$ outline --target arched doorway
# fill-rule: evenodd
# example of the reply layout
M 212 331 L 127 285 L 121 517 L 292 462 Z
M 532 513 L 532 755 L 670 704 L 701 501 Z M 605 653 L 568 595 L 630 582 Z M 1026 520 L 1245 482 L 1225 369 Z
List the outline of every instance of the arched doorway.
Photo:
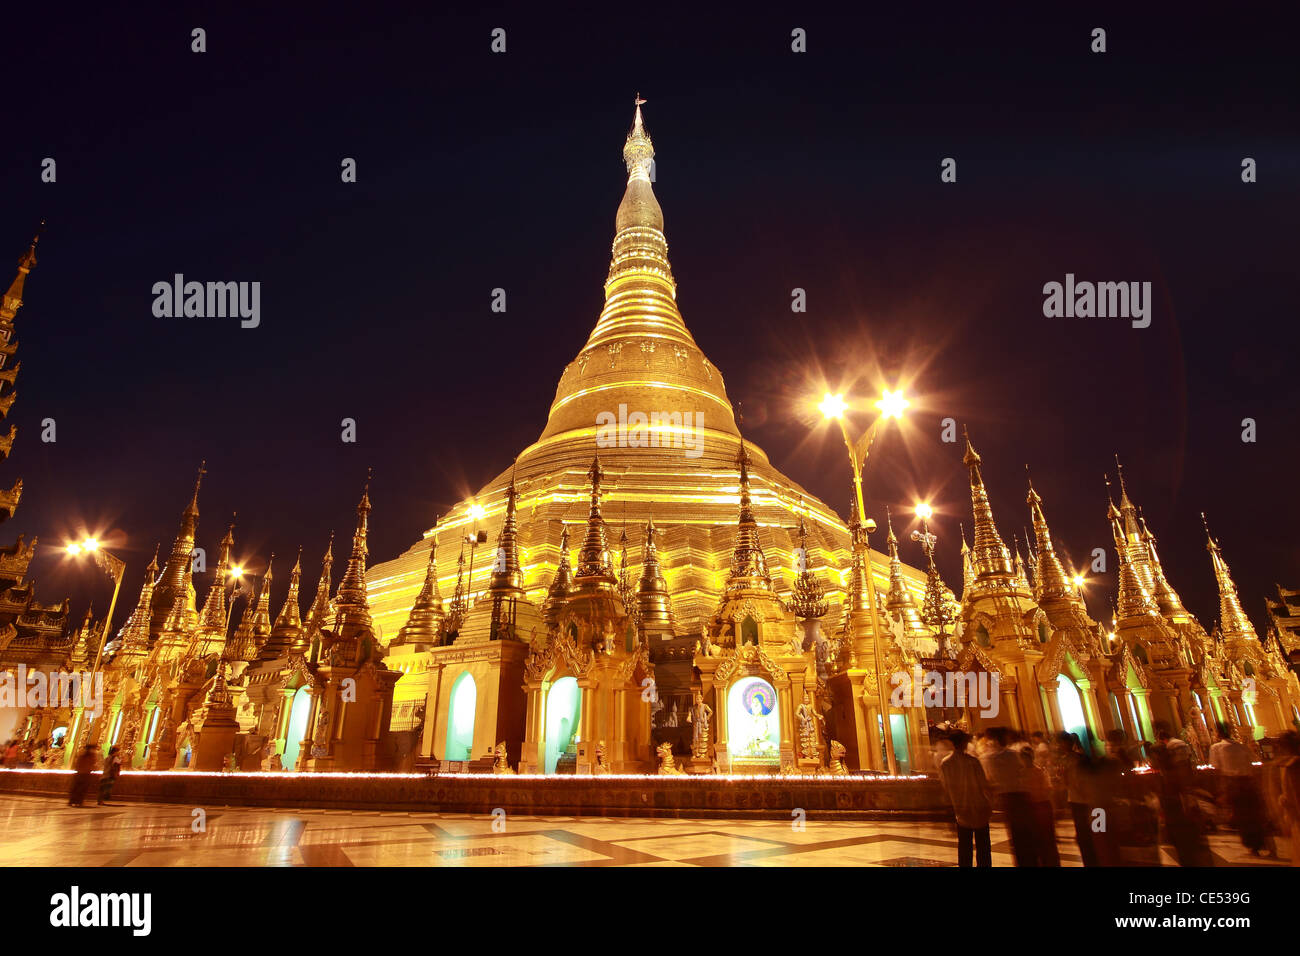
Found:
M 581 707 L 581 697 L 576 678 L 568 675 L 554 682 L 547 693 L 546 704 L 544 772 L 549 774 L 555 772 L 560 756 L 566 752 L 577 730 Z
M 727 736 L 733 762 L 745 764 L 780 764 L 780 722 L 776 690 L 765 680 L 757 676 L 739 679 L 730 687 L 727 699 Z
M 451 761 L 466 761 L 471 759 L 472 753 L 477 697 L 476 684 L 470 673 L 465 672 L 458 676 L 453 686 L 449 703 L 447 728 L 444 759 Z
M 286 733 L 284 753 L 281 764 L 286 771 L 296 770 L 301 744 L 308 730 L 308 723 L 312 703 L 309 688 L 305 685 L 298 688 L 292 697 L 288 727 Z
M 1067 674 L 1062 673 L 1058 675 L 1056 692 L 1059 711 L 1061 715 L 1064 732 L 1074 734 L 1086 752 L 1095 749 L 1088 724 L 1081 694 L 1073 679 Z

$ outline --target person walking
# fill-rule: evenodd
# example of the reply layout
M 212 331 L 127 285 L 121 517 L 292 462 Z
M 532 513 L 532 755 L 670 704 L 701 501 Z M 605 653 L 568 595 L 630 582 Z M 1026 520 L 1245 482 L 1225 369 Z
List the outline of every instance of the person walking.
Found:
M 987 777 L 997 794 L 1000 806 L 1006 816 L 1007 829 L 1017 867 L 1040 866 L 1033 807 L 1030 800 L 1028 783 L 1019 754 L 1007 747 L 1010 735 L 1006 727 L 993 727 L 987 733 L 989 750 L 982 763 Z
M 1046 773 L 1036 762 L 1037 752 L 1029 748 L 1019 751 L 1024 778 L 1027 782 L 1027 791 L 1031 809 L 1034 840 L 1039 865 L 1060 867 L 1060 859 L 1055 837 L 1055 812 L 1052 804 L 1050 784 Z
M 1211 762 L 1220 775 L 1222 799 L 1230 814 L 1230 824 L 1238 829 L 1242 843 L 1253 855 L 1258 856 L 1266 849 L 1271 849 L 1264 805 L 1255 776 L 1251 751 L 1243 744 L 1235 739 L 1232 727 L 1225 722 L 1218 725 L 1220 739 L 1209 748 Z
M 112 746 L 106 759 L 100 780 L 97 805 L 105 805 L 111 797 L 111 792 L 114 784 L 121 772 L 122 764 L 117 746 Z
M 956 731 L 948 737 L 953 751 L 945 757 L 939 767 L 941 780 L 953 808 L 957 826 L 958 867 L 972 867 L 972 854 L 977 867 L 991 867 L 991 842 L 989 824 L 992 811 L 992 791 L 979 760 L 965 752 L 971 739 L 963 731 Z
M 79 807 L 83 805 L 85 795 L 90 785 L 91 775 L 94 771 L 96 766 L 95 746 L 88 743 L 76 759 L 74 766 L 74 775 L 69 796 L 69 806 Z

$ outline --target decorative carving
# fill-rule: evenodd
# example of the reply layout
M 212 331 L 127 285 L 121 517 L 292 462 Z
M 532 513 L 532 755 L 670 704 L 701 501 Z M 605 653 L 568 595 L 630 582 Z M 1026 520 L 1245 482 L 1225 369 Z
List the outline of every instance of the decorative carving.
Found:
M 701 691 L 695 690 L 693 696 L 693 703 L 688 718 L 692 723 L 692 756 L 696 758 L 705 758 L 708 753 L 710 737 L 710 722 L 713 715 L 713 710 L 703 699 Z
M 492 770 L 494 774 L 501 774 L 512 775 L 515 771 L 509 766 L 507 756 L 507 747 L 505 741 L 501 741 L 496 744 L 494 751 L 494 762 Z
M 829 772 L 834 775 L 847 775 L 848 771 L 843 762 L 843 760 L 846 755 L 846 749 L 844 745 L 838 741 L 831 739 L 829 750 Z
M 684 771 L 675 765 L 672 749 L 672 743 L 665 741 L 657 747 L 657 754 L 660 762 L 658 772 L 661 775 L 683 775 Z

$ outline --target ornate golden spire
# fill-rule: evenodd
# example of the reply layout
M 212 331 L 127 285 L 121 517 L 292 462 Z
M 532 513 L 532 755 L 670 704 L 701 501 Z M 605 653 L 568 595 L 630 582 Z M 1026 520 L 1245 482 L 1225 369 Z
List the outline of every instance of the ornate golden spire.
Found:
M 601 510 L 601 482 L 604 475 L 597 452 L 587 476 L 591 486 L 591 499 L 585 539 L 580 550 L 575 582 L 580 586 L 599 586 L 603 589 L 616 590 L 617 582 L 607 541 L 604 519 Z
M 182 514 L 180 526 L 154 595 L 151 618 L 151 632 L 156 633 L 163 628 L 178 599 L 178 595 L 183 597 L 186 584 L 192 565 L 199 514 L 197 501 L 202 479 L 206 472 L 204 461 L 199 467 L 191 500 Z
M 803 568 L 796 576 L 792 591 L 791 606 L 797 617 L 804 620 L 820 619 L 828 612 L 829 604 L 825 598 L 824 586 L 818 577 L 813 573 L 807 547 L 807 528 L 802 511 L 799 516 L 798 531 L 800 553 L 803 555 Z
M 1220 595 L 1220 621 L 1219 628 L 1223 638 L 1227 641 L 1249 640 L 1258 642 L 1258 636 L 1241 605 L 1236 586 L 1216 539 L 1211 535 L 1204 512 L 1201 515 L 1207 536 L 1207 549 L 1210 553 L 1214 572 Z
M 636 605 L 642 626 L 662 629 L 673 627 L 673 613 L 668 587 L 659 562 L 655 540 L 656 529 L 652 518 L 647 520 L 643 548 L 642 571 L 636 593 Z
M 146 576 L 141 589 L 137 605 L 118 634 L 118 655 L 126 654 L 142 656 L 148 651 L 150 634 L 149 629 L 152 601 L 159 569 L 157 562 L 157 545 L 154 554 L 146 570 Z
M 436 525 L 430 540 L 429 556 L 423 585 L 405 625 L 401 628 L 391 644 L 397 646 L 412 644 L 436 645 L 439 641 L 445 616 L 438 587 L 437 564 L 437 530 Z M 513 487 L 511 499 L 513 503 Z
M 269 639 L 272 627 L 272 623 L 269 610 L 269 605 L 272 582 L 272 569 L 275 555 L 271 552 L 266 571 L 260 583 L 257 600 L 250 618 L 252 638 L 258 651 L 262 649 Z
M 225 536 L 221 539 L 219 556 L 213 580 L 200 617 L 203 628 L 223 632 L 227 623 L 226 588 L 233 542 L 234 519 L 236 515 L 232 514 L 232 519 Z
M 1109 495 L 1109 480 L 1107 476 L 1108 498 L 1108 518 L 1111 524 L 1119 566 L 1119 585 L 1118 614 L 1121 621 L 1146 616 L 1159 618 L 1159 609 L 1143 582 L 1132 560 L 1129 550 L 1123 515 Z
M 264 660 L 272 660 L 283 656 L 292 651 L 301 653 L 303 649 L 303 627 L 299 605 L 300 597 L 301 563 L 302 548 L 300 546 L 296 560 L 291 572 L 288 592 L 270 632 L 270 637 L 261 649 L 260 657 Z
M 305 653 L 319 637 L 321 629 L 329 622 L 331 601 L 330 594 L 332 587 L 332 545 L 334 534 L 332 530 L 322 562 L 322 569 L 317 590 L 308 614 L 307 623 L 301 642 L 291 647 L 290 652 Z
M 892 527 L 892 515 L 888 506 L 886 510 L 888 535 L 887 540 L 890 558 L 889 565 L 889 589 L 885 605 L 890 614 L 901 620 L 906 636 L 929 635 L 929 630 L 922 620 L 913 595 L 904 584 L 902 574 L 902 564 L 899 554 L 898 540 Z
M 559 549 L 560 553 L 558 566 L 543 606 L 543 619 L 549 629 L 557 626 L 559 614 L 568 598 L 573 586 L 572 572 L 570 563 L 569 544 L 570 539 L 568 525 L 562 527 Z
M 748 468 L 750 459 L 742 438 L 740 450 L 737 461 L 739 468 L 739 488 L 740 500 L 736 542 L 734 546 L 726 590 L 757 588 L 769 591 L 774 590 L 758 532 L 758 526 L 752 508 L 750 481 Z
M 1143 538 L 1139 512 L 1128 495 L 1122 465 L 1115 454 L 1121 496 L 1118 508 L 1124 534 L 1125 548 L 1129 559 L 1139 580 L 1148 593 L 1154 594 L 1156 587 L 1152 568 L 1148 558 L 1148 548 Z
M 1154 585 L 1154 597 L 1161 612 L 1166 618 L 1180 623 L 1191 621 L 1192 616 L 1183 605 L 1180 597 L 1167 580 L 1156 547 L 1156 538 L 1148 527 L 1139 509 L 1139 520 Z
M 604 307 L 582 351 L 560 381 L 539 446 L 562 440 L 588 441 L 597 415 L 626 403 L 630 408 L 662 408 L 701 415 L 696 429 L 735 440 L 738 435 L 720 374 L 701 352 L 686 327 L 676 303 L 676 286 L 669 260 L 663 215 L 652 185 L 654 147 L 645 126 L 638 95 L 634 120 L 622 151 L 628 174 L 626 189 L 616 215 L 616 229 L 606 284 Z
M 517 538 L 516 504 L 517 493 L 513 473 L 506 494 L 506 510 L 502 528 L 498 538 L 498 548 L 488 590 L 495 593 L 509 592 L 518 595 L 523 595 L 523 575 L 520 565 Z
M 971 443 L 964 426 L 965 451 L 963 462 L 969 470 L 975 531 L 971 559 L 975 579 L 987 576 L 1002 578 L 1010 583 L 1015 573 L 1010 554 L 996 528 L 988 496 L 981 474 L 981 459 Z
M 17 273 L 8 290 L 0 301 L 0 324 L 7 325 L 12 322 L 21 306 L 26 277 L 37 264 L 36 255 L 36 248 L 46 222 L 42 220 L 36 234 L 32 240 L 28 250 L 19 260 L 17 266 Z
M 357 524 L 348 563 L 335 596 L 335 638 L 346 637 L 345 630 L 369 630 L 372 625 L 367 593 L 365 571 L 368 552 L 368 517 L 371 507 L 368 491 L 370 480 L 369 474 L 357 510 Z
M 1042 500 L 1030 481 L 1027 502 L 1030 508 L 1038 556 L 1037 589 L 1039 601 L 1061 600 L 1078 601 L 1078 595 L 1059 558 L 1055 553 L 1050 531 L 1042 507 Z
M 970 549 L 964 534 L 964 525 L 959 522 L 959 530 L 961 541 L 961 547 L 960 551 L 962 563 L 963 579 L 963 600 L 968 596 L 975 579 L 975 571 L 971 560 Z

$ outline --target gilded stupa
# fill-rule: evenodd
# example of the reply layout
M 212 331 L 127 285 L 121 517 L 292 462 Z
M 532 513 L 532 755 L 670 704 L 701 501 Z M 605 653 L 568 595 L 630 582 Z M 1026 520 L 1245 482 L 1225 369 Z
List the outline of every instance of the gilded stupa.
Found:
M 676 634 L 699 636 L 724 590 L 736 541 L 742 442 L 749 470 L 751 507 L 777 594 L 790 599 L 801 517 L 807 525 L 808 568 L 824 579 L 831 603 L 842 603 L 852 561 L 847 527 L 833 510 L 776 469 L 758 446 L 742 438 L 720 370 L 702 353 L 680 315 L 663 217 L 651 180 L 654 145 L 645 127 L 639 100 L 623 150 L 628 182 L 617 212 L 603 309 L 584 346 L 563 371 L 542 434 L 475 495 L 437 518 L 443 544 L 482 530 L 494 540 L 503 523 L 512 479 L 517 496 L 517 546 L 524 591 L 535 605 L 543 606 L 562 562 L 561 542 L 566 525 L 578 541 L 589 515 L 592 456 L 599 453 L 604 511 L 616 520 L 641 529 L 653 522 L 659 563 L 669 593 Z M 369 570 L 369 596 L 380 641 L 387 645 L 403 627 L 427 579 L 430 528 L 406 553 Z M 461 550 L 453 546 L 438 549 L 436 583 L 444 595 L 456 591 Z M 492 548 L 480 546 L 465 595 L 483 594 L 493 574 Z M 889 557 L 872 552 L 882 595 L 889 587 Z M 917 595 L 923 592 L 924 576 L 909 567 L 902 572 Z M 641 567 L 644 544 L 629 549 L 629 566 Z M 833 608 L 824 621 L 839 622 L 840 614 Z M 482 517 L 473 518 L 472 506 L 484 508 Z

